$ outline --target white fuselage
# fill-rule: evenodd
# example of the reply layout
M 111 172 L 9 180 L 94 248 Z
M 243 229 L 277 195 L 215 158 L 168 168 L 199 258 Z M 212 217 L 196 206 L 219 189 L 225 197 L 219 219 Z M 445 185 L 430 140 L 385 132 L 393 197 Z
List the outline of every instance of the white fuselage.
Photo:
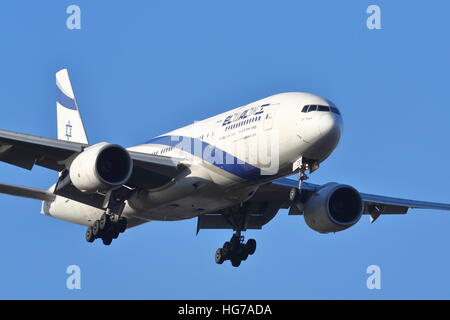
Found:
M 302 112 L 304 106 L 311 105 L 335 107 L 331 102 L 317 95 L 293 92 L 274 95 L 161 135 L 143 144 L 128 148 L 128 150 L 185 159 L 187 170 L 169 183 L 157 189 L 139 191 L 128 200 L 124 212 L 124 216 L 133 216 L 145 220 L 177 220 L 195 217 L 205 213 L 212 212 L 238 204 L 249 199 L 260 185 L 274 179 L 292 174 L 294 162 L 301 157 L 319 162 L 326 159 L 335 148 L 340 139 L 342 127 L 342 119 L 338 112 L 315 110 L 311 112 Z M 43 212 L 57 218 L 84 225 L 91 225 L 103 212 L 98 209 L 58 196 L 54 202 L 44 204 Z

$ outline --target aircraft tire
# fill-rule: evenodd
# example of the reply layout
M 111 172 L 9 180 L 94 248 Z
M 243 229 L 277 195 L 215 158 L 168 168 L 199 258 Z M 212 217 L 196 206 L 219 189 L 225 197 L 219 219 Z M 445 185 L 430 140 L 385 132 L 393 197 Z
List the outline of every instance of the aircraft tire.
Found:
M 247 249 L 247 246 L 245 245 L 241 245 L 240 252 L 239 256 L 242 261 L 246 261 L 249 255 L 249 253 Z
M 92 226 L 90 226 L 87 228 L 86 235 L 86 241 L 90 243 L 92 243 L 95 239 L 95 235 L 93 234 L 93 230 Z
M 107 246 L 108 246 L 112 243 L 112 239 L 113 240 L 111 236 L 106 236 L 102 238 L 103 244 Z
M 256 249 L 256 240 L 252 239 L 249 239 L 246 244 L 245 246 L 247 251 L 249 255 L 253 255 L 255 253 Z
M 242 259 L 241 261 L 240 257 L 232 257 L 231 259 L 231 263 L 233 267 L 239 267 L 241 263 Z
M 96 238 L 100 237 L 101 230 L 100 229 L 100 224 L 99 220 L 96 220 L 93 225 L 92 228 L 93 234 Z
M 223 264 L 223 263 L 225 260 L 224 254 L 222 253 L 224 253 L 222 248 L 220 248 L 216 250 L 215 255 L 215 262 L 218 264 Z
M 103 214 L 100 219 L 99 221 L 100 223 L 100 230 L 103 231 L 107 230 L 110 224 L 110 222 L 109 217 L 105 214 Z
M 118 222 L 119 230 L 120 233 L 126 232 L 125 231 L 127 227 L 127 219 L 125 217 L 121 217 Z

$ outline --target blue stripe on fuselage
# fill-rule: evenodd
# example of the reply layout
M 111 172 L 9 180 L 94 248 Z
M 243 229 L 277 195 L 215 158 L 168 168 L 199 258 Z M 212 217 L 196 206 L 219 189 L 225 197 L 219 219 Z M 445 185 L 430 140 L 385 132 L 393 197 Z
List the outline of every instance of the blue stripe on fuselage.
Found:
M 257 179 L 261 177 L 261 169 L 241 160 L 234 156 L 208 143 L 194 138 L 182 136 L 162 136 L 150 140 L 146 144 L 158 144 L 176 148 L 189 153 L 200 158 L 209 163 L 227 172 L 244 179 L 253 180 Z M 209 148 L 206 153 L 204 151 Z
M 76 110 L 76 107 L 75 100 L 69 97 L 57 86 L 57 102 L 61 105 L 69 109 Z

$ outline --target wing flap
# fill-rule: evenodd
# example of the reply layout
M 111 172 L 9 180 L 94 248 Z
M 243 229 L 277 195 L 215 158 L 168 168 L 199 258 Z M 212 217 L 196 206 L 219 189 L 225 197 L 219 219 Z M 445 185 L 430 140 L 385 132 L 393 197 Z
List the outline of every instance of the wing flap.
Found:
M 247 212 L 243 226 L 244 230 L 251 229 L 262 229 L 262 227 L 272 220 L 280 209 L 281 203 L 277 201 L 260 201 L 252 198 L 251 200 L 246 203 L 246 212 Z M 197 233 L 202 229 L 235 229 L 234 223 L 239 221 L 239 218 L 234 217 L 232 207 L 226 208 L 217 212 L 206 213 L 198 217 L 197 224 Z

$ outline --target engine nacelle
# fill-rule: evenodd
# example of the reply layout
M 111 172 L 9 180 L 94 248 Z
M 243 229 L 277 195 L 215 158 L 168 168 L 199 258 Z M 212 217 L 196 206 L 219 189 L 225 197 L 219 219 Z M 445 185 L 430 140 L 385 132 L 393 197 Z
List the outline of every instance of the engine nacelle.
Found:
M 314 230 L 323 233 L 328 233 L 342 231 L 352 226 L 358 222 L 362 215 L 363 207 L 363 202 L 359 192 L 350 186 L 334 183 L 330 183 L 322 186 L 308 199 L 304 205 L 304 218 L 308 226 Z
M 70 165 L 69 172 L 70 178 L 74 186 L 81 191 L 89 193 L 97 192 L 104 192 L 118 188 L 122 185 L 127 182 L 132 172 L 133 167 L 133 163 L 128 151 L 121 146 L 104 142 L 100 142 L 87 148 L 74 159 Z

